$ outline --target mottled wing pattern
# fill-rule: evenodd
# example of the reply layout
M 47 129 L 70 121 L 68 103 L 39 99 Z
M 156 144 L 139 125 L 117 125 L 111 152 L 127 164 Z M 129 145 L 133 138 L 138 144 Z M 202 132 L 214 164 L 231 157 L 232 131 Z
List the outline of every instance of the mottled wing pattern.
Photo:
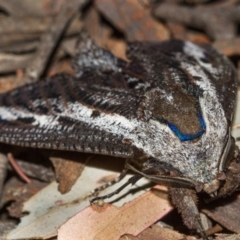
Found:
M 228 59 L 224 56 L 220 54 L 215 50 L 208 45 L 201 45 L 206 51 L 206 57 L 202 61 L 206 64 L 210 63 L 214 66 L 214 70 L 212 72 L 206 68 L 206 73 L 209 77 L 211 83 L 215 86 L 218 98 L 224 110 L 226 118 L 227 118 L 229 126 L 231 126 L 236 101 L 237 89 L 238 80 L 238 76 L 234 67 Z
M 140 126 L 146 126 L 147 121 L 151 119 L 169 127 L 181 141 L 186 141 L 201 137 L 205 130 L 205 124 L 200 106 L 199 99 L 203 99 L 204 92 L 213 92 L 220 102 L 223 107 L 227 121 L 231 122 L 236 92 L 236 77 L 234 69 L 227 59 L 208 46 L 191 44 L 186 42 L 174 40 L 160 43 L 137 42 L 130 44 L 127 53 L 130 61 L 126 62 L 119 59 L 109 52 L 98 47 L 89 39 L 85 39 L 78 54 L 75 59 L 73 65 L 76 72 L 76 77 L 62 74 L 46 80 L 22 87 L 0 96 L 0 141 L 2 142 L 24 146 L 70 150 L 107 154 L 125 157 L 133 157 L 135 150 L 141 150 L 144 154 L 145 139 L 139 138 Z M 140 141 L 141 149 L 136 149 Z
M 161 43 L 136 42 L 129 45 L 127 52 L 129 58 L 133 64 L 138 63 L 145 71 L 146 81 L 149 86 L 164 89 L 169 93 L 169 89 L 173 86 L 181 87 L 181 91 L 187 92 L 187 94 L 198 98 L 202 93 L 204 91 L 211 91 L 211 87 L 213 87 L 217 97 L 223 108 L 229 125 L 231 125 L 232 117 L 235 104 L 237 89 L 237 76 L 236 71 L 230 61 L 210 46 L 206 44 L 193 44 L 189 42 L 185 42 L 180 40 L 172 40 Z M 202 86 L 204 81 L 210 84 L 208 88 Z
M 127 157 L 131 157 L 133 153 L 132 147 L 125 140 L 124 131 L 132 131 L 133 127 L 127 118 L 135 118 L 139 98 L 123 90 L 116 89 L 95 85 L 87 87 L 82 84 L 80 80 L 69 75 L 64 75 L 60 74 L 52 78 L 18 88 L 8 93 L 0 95 L 0 141 L 12 144 L 42 148 L 48 148 L 79 151 L 106 154 Z

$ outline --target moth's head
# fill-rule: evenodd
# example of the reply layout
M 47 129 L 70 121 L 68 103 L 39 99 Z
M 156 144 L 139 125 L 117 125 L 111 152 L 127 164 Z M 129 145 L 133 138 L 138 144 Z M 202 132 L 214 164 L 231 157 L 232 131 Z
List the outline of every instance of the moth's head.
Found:
M 219 172 L 216 177 L 211 183 L 207 183 L 203 185 L 203 190 L 209 194 L 214 196 L 213 199 L 216 199 L 223 196 L 230 195 L 234 192 L 238 190 L 240 190 L 240 153 L 239 149 L 235 144 L 234 138 L 230 137 L 229 138 L 229 139 L 225 146 L 220 160 L 219 161 Z

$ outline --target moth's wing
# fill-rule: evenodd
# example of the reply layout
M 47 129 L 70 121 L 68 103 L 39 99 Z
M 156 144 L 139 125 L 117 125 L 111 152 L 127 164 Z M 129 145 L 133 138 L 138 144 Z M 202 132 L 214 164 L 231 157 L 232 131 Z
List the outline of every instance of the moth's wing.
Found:
M 138 97 L 126 91 L 93 85 L 89 87 L 84 87 L 79 79 L 66 75 L 59 75 L 52 78 L 18 88 L 8 93 L 0 95 L 0 141 L 6 143 L 23 146 L 43 148 L 80 151 L 84 152 L 105 154 L 124 157 L 132 157 L 134 154 L 134 147 L 128 139 L 129 134 L 133 136 L 136 126 L 136 118 L 139 101 Z
M 96 45 L 92 39 L 84 32 L 81 36 L 78 46 L 77 53 L 72 63 L 74 69 L 77 77 L 84 82 L 89 86 L 95 84 L 112 88 L 119 88 L 127 90 L 131 90 L 136 89 L 141 91 L 146 89 L 145 84 L 148 86 L 148 79 L 146 76 L 147 73 L 140 63 L 136 61 L 130 63 L 113 55 L 111 52 Z
M 209 83 L 202 87 L 203 91 L 214 92 L 216 100 L 218 100 L 222 107 L 229 126 L 231 126 L 236 101 L 238 76 L 236 71 L 233 65 L 228 58 L 221 54 L 209 45 L 203 44 L 196 45 L 189 42 L 183 43 L 183 54 L 182 61 L 188 62 L 189 67 L 187 69 L 194 79 L 198 84 L 201 88 L 202 82 Z
M 235 68 L 231 62 L 224 56 L 208 45 L 201 45 L 202 48 L 206 50 L 205 58 L 202 59 L 202 61 L 206 67 L 206 63 L 212 65 L 212 68 L 206 68 L 205 71 L 209 78 L 212 85 L 215 86 L 217 96 L 224 110 L 226 118 L 228 121 L 229 125 L 231 125 L 233 119 L 233 115 L 235 107 L 237 94 L 238 77 L 237 72 Z
M 234 107 L 236 101 L 237 87 L 237 74 L 231 62 L 224 56 L 215 50 L 210 45 L 200 44 L 194 44 L 189 42 L 178 40 L 169 40 L 171 41 L 159 42 L 134 42 L 128 45 L 127 55 L 130 60 L 129 68 L 134 69 L 134 65 L 139 65 L 145 82 L 140 84 L 143 89 L 144 85 L 146 90 L 149 87 L 159 87 L 167 92 L 174 86 L 180 87 L 185 92 L 198 98 L 205 91 L 213 91 L 224 110 L 226 118 L 229 124 L 231 124 Z
M 95 42 L 90 38 L 86 32 L 82 32 L 80 36 L 79 42 L 76 51 L 76 55 L 73 60 L 72 65 L 75 71 L 76 75 L 76 77 L 80 77 L 87 71 L 98 73 L 113 72 L 118 72 L 119 68 L 120 68 L 121 60 L 105 49 L 102 48 L 95 44 Z

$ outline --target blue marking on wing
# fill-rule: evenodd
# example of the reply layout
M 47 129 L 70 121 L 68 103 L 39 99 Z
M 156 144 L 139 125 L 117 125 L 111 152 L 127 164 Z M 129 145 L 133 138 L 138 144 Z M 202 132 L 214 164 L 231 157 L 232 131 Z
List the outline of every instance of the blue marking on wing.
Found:
M 186 141 L 193 140 L 202 136 L 204 133 L 206 129 L 206 125 L 204 120 L 202 114 L 198 114 L 198 118 L 200 123 L 201 129 L 195 134 L 185 134 L 180 131 L 174 124 L 167 122 L 167 123 L 169 127 L 177 136 L 181 141 Z

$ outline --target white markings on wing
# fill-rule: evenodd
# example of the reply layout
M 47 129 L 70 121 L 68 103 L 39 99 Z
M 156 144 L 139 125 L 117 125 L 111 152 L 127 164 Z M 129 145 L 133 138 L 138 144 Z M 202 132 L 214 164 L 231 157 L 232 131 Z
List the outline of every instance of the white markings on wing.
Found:
M 7 107 L 0 107 L 0 119 L 2 119 L 10 122 L 18 120 L 20 118 L 24 119 L 25 118 L 31 118 L 31 117 L 35 119 L 35 121 L 31 123 L 34 126 L 39 125 L 37 126 L 41 127 L 52 124 L 52 125 L 58 123 L 55 121 L 54 123 L 54 118 L 51 116 L 44 115 L 40 115 L 28 112 L 25 112 L 15 108 Z
M 204 119 L 206 123 L 206 134 L 203 135 L 201 139 L 202 145 L 202 150 L 209 154 L 208 158 L 205 159 L 206 165 L 210 169 L 210 173 L 213 177 L 217 172 L 218 162 L 225 144 L 224 140 L 227 134 L 228 129 L 227 120 L 225 116 L 224 111 L 220 102 L 219 103 L 218 95 L 215 88 L 208 77 L 203 70 L 203 67 L 211 73 L 209 74 L 214 74 L 216 78 L 220 70 L 218 65 L 218 69 L 214 68 L 214 66 L 210 63 L 206 63 L 201 60 L 201 58 L 205 58 L 205 54 L 203 49 L 198 46 L 191 43 L 187 42 L 184 47 L 184 52 L 190 56 L 194 57 L 198 64 L 194 65 L 187 62 L 181 61 L 181 66 L 189 72 L 193 76 L 197 76 L 200 80 L 196 81 L 196 84 L 203 90 L 203 97 L 199 99 L 202 112 Z
M 150 119 L 148 123 L 135 118 L 127 118 L 115 113 L 107 113 L 101 112 L 99 116 L 92 117 L 94 109 L 86 106 L 78 102 L 69 102 L 67 107 L 61 105 L 60 101 L 49 99 L 50 102 L 58 105 L 62 112 L 55 115 L 41 115 L 36 113 L 26 112 L 16 108 L 4 107 L 0 107 L 0 117 L 5 120 L 9 121 L 13 121 L 19 118 L 27 118 L 31 117 L 36 120 L 31 125 L 44 129 L 45 132 L 50 129 L 54 129 L 58 130 L 59 123 L 58 121 L 59 117 L 68 117 L 83 123 L 88 124 L 89 128 L 99 128 L 99 130 L 108 132 L 116 136 L 116 138 L 129 138 L 132 144 L 143 151 L 147 155 L 157 158 L 161 162 L 166 162 L 181 171 L 184 176 L 200 182 L 208 182 L 215 178 L 219 158 L 223 148 L 224 139 L 227 133 L 227 122 L 221 105 L 218 99 L 215 87 L 212 85 L 210 80 L 204 72 L 202 68 L 207 69 L 212 74 L 220 70 L 214 68 L 211 63 L 207 63 L 201 60 L 205 57 L 204 50 L 193 44 L 187 43 L 184 48 L 184 53 L 195 58 L 198 64 L 193 65 L 187 61 L 180 61 L 182 68 L 186 69 L 192 76 L 197 76 L 202 80 L 196 80 L 196 84 L 203 90 L 203 97 L 200 98 L 200 103 L 207 129 L 205 134 L 196 141 L 191 141 L 181 142 L 167 125 L 162 124 L 158 121 Z M 166 88 L 166 101 L 171 101 L 172 97 Z M 31 104 L 34 106 L 41 105 L 41 101 L 36 101 Z M 176 81 L 179 79 L 179 75 L 175 75 Z M 74 128 L 74 124 L 71 126 L 67 128 Z M 59 131 L 63 131 L 60 127 Z
M 219 72 L 219 68 L 222 66 L 218 66 L 218 69 L 214 68 L 211 63 L 212 62 L 207 62 L 203 61 L 206 57 L 204 49 L 190 42 L 185 42 L 183 50 L 186 55 L 194 57 L 197 62 L 200 65 L 195 67 L 201 68 L 200 67 L 200 66 L 204 68 L 210 72 L 212 74 L 216 74 Z M 196 76 L 198 75 L 193 75 Z

